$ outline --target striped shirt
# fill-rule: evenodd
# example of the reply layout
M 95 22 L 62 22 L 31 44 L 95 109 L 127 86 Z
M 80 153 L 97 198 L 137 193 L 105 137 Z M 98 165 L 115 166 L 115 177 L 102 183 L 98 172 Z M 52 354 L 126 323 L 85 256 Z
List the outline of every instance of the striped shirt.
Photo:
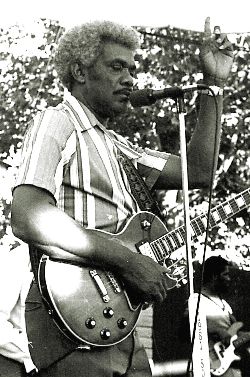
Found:
M 127 178 L 117 158 L 120 149 L 130 158 L 143 176 L 147 185 L 151 189 L 165 165 L 169 155 L 165 153 L 147 149 L 143 149 L 135 147 L 123 137 L 112 131 L 108 131 L 85 106 L 67 92 L 63 102 L 56 107 L 47 109 L 34 118 L 24 137 L 21 162 L 16 182 L 16 186 L 23 184 L 30 184 L 47 190 L 55 197 L 58 207 L 64 211 L 84 227 L 95 229 L 102 229 L 114 233 L 118 232 L 124 225 L 127 219 L 138 210 L 138 206 L 133 198 Z

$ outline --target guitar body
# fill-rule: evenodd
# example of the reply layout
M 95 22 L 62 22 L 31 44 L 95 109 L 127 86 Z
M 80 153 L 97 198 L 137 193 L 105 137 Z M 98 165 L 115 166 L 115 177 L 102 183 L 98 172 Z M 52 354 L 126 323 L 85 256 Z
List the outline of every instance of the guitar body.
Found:
M 141 306 L 139 304 L 133 307 L 130 303 L 129 299 L 122 285 L 116 282 L 119 286 L 118 290 L 110 281 L 107 274 L 101 270 L 58 262 L 47 259 L 42 259 L 40 267 L 40 289 L 49 309 L 49 312 L 61 330 L 71 339 L 90 346 L 107 346 L 115 344 L 130 334 L 134 328 L 140 313 Z M 91 271 L 94 271 L 106 289 L 107 293 L 103 296 L 98 286 L 91 276 Z M 119 328 L 118 321 L 123 319 L 127 322 L 123 324 L 124 328 Z
M 240 357 L 235 354 L 235 347 L 234 343 L 237 338 L 237 333 L 242 326 L 243 326 L 243 322 L 234 322 L 228 331 L 231 335 L 230 345 L 226 348 L 222 342 L 220 341 L 210 345 L 210 368 L 212 376 L 222 376 L 229 368 L 233 361 L 240 360 Z
M 134 329 L 141 311 L 142 303 L 138 301 L 134 302 L 132 298 L 133 292 L 130 294 L 126 291 L 122 282 L 109 271 L 104 271 L 94 267 L 76 265 L 59 261 L 52 260 L 47 257 L 43 257 L 40 263 L 39 272 L 39 285 L 41 293 L 48 308 L 50 313 L 58 326 L 67 336 L 81 343 L 91 346 L 108 346 L 116 344 L 127 337 Z M 166 227 L 157 217 L 148 212 L 142 212 L 131 218 L 124 230 L 120 233 L 112 236 L 118 238 L 119 242 L 123 243 L 136 252 L 138 252 L 138 243 L 146 239 L 152 241 L 157 238 L 166 233 Z M 172 285 L 176 284 L 175 280 L 169 278 Z M 108 232 L 107 236 L 111 236 Z

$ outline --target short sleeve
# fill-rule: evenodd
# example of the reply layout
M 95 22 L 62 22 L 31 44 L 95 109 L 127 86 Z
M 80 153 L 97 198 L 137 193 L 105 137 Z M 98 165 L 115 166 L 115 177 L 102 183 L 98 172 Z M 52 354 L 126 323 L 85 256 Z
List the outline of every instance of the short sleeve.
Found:
M 66 114 L 61 110 L 54 108 L 48 108 L 48 109 L 36 116 L 31 123 L 24 137 L 20 164 L 15 186 L 23 184 L 30 184 L 47 190 L 54 195 L 62 182 L 63 176 L 63 152 L 68 139 L 70 138 L 73 133 L 74 129 Z
M 146 148 L 137 162 L 137 167 L 140 174 L 145 178 L 145 182 L 150 190 L 154 185 L 159 177 L 159 176 L 167 163 L 170 154 Z

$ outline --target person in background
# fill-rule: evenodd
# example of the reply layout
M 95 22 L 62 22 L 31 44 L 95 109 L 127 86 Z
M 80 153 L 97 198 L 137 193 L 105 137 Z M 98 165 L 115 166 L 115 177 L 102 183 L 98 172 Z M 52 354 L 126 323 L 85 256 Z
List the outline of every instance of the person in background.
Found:
M 203 285 L 201 291 L 201 298 L 200 305 L 207 318 L 207 324 L 208 338 L 210 346 L 210 356 L 211 366 L 216 369 L 227 364 L 223 377 L 234 377 L 239 376 L 239 368 L 242 372 L 242 376 L 249 376 L 250 359 L 247 349 L 250 339 L 250 332 L 246 332 L 241 330 L 243 326 L 243 322 L 237 322 L 231 307 L 225 298 L 231 287 L 230 268 L 230 263 L 220 256 L 212 256 L 206 260 L 204 264 L 203 281 Z M 216 352 L 214 352 L 214 345 L 218 342 L 222 342 L 222 349 L 228 350 L 229 346 L 233 353 L 226 351 L 223 356 L 221 363 Z M 242 343 L 237 347 L 237 343 L 232 344 L 232 336 L 238 335 L 238 340 L 242 338 Z M 232 355 L 237 353 L 239 351 L 242 358 L 240 362 L 233 359 Z
M 65 33 L 61 39 L 55 55 L 55 67 L 59 77 L 66 89 L 64 101 L 55 108 L 49 108 L 37 115 L 28 127 L 23 143 L 22 160 L 13 194 L 12 211 L 12 228 L 15 235 L 30 245 L 32 258 L 37 261 L 37 249 L 48 256 L 72 263 L 85 262 L 115 272 L 129 290 L 144 302 L 161 302 L 166 298 L 168 287 L 167 268 L 157 263 L 148 256 L 135 253 L 130 246 L 112 235 L 121 231 L 131 218 L 139 209 L 120 160 L 122 154 L 132 161 L 150 191 L 158 189 L 180 189 L 182 185 L 181 160 L 179 156 L 133 146 L 128 140 L 115 132 L 108 130 L 108 120 L 128 110 L 136 72 L 135 53 L 139 45 L 137 32 L 132 28 L 107 21 L 97 21 L 78 26 Z M 57 329 L 41 305 L 37 311 L 33 310 L 26 319 L 28 336 L 34 347 L 30 349 L 32 358 L 39 371 L 39 376 L 62 377 L 71 376 L 116 377 L 121 376 L 146 377 L 152 374 L 145 351 L 135 331 L 118 343 L 108 347 L 84 347 L 73 342 Z M 223 88 L 231 69 L 233 58 L 232 46 L 224 33 L 217 38 L 210 32 L 210 22 L 207 18 L 205 25 L 204 40 L 200 55 L 204 78 L 204 84 L 213 87 L 218 105 L 217 113 L 214 99 L 208 92 L 201 95 L 201 100 L 198 121 L 188 148 L 188 171 L 190 188 L 208 187 L 211 175 L 213 156 L 217 161 L 219 145 L 214 149 L 215 142 L 220 136 L 220 125 L 223 97 Z M 37 286 L 33 284 L 31 291 L 39 301 Z M 70 286 L 70 281 L 65 275 L 65 280 Z
M 28 246 L 24 244 L 20 244 L 9 252 L 1 252 L 0 259 L 0 376 L 7 377 L 23 377 L 27 375 L 32 376 L 33 371 L 35 373 L 36 369 L 30 355 L 25 322 L 25 301 L 32 281 L 33 275 L 31 269 Z

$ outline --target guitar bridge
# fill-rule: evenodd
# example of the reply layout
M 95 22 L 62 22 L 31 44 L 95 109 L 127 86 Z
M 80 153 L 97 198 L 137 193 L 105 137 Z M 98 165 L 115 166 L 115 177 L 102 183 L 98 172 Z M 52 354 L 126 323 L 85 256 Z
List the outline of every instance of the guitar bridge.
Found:
M 109 270 L 108 272 L 107 270 L 106 275 L 110 282 L 113 288 L 115 293 L 121 293 L 121 288 L 118 282 L 113 274 Z

